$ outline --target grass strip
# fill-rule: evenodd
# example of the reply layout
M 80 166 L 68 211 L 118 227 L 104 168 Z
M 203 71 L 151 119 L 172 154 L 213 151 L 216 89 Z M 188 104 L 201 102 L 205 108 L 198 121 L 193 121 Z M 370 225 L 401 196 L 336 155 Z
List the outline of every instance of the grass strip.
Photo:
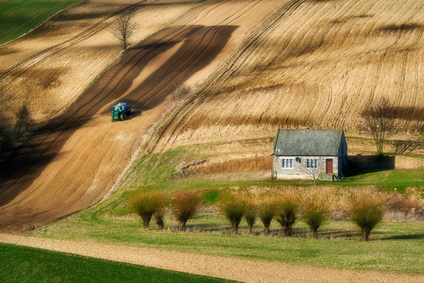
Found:
M 22 0 L 18 1 L 14 0 L 0 0 L 0 45 L 15 39 L 32 30 L 41 24 L 56 13 L 68 7 L 82 1 L 80 0 Z
M 62 253 L 33 248 L 6 244 L 0 244 L 0 260 L 1 264 L 0 281 L 3 282 L 231 282 L 226 280 L 184 273 L 164 270 L 154 268 L 135 265 Z

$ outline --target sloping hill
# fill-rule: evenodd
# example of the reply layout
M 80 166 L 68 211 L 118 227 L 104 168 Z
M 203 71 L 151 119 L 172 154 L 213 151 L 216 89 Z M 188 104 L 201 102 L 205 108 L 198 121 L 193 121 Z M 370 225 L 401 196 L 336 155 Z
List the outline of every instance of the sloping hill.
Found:
M 95 204 L 109 193 L 116 181 L 127 166 L 155 125 L 177 102 L 181 94 L 171 95 L 175 89 L 182 87 L 189 89 L 206 79 L 217 67 L 242 41 L 248 33 L 281 6 L 281 0 L 252 1 L 211 1 L 192 10 L 165 28 L 135 46 L 110 67 L 84 94 L 63 113 L 49 122 L 0 164 L 0 232 L 21 233 L 48 223 Z M 35 69 L 51 69 L 55 63 L 59 64 L 63 61 L 52 62 L 52 55 L 70 56 L 66 62 L 82 55 L 81 50 L 90 49 L 89 57 L 98 58 L 99 46 L 91 41 L 78 40 L 78 36 L 73 38 L 80 44 L 71 44 L 64 49 L 62 44 L 53 46 L 54 53 L 41 51 L 24 62 L 26 68 L 25 75 L 8 70 L 7 86 L 15 85 L 20 79 L 23 86 L 29 86 Z M 129 120 L 119 123 L 110 123 L 110 107 L 118 101 L 126 101 L 133 109 L 135 115 Z M 69 82 L 81 90 L 86 84 L 75 81 L 75 77 L 66 78 L 59 72 L 55 73 L 65 82 Z M 162 11 L 168 1 L 152 1 L 152 6 Z M 38 108 L 33 106 L 33 111 L 43 113 L 47 103 L 40 103 Z M 59 105 L 67 105 L 71 99 L 62 101 L 58 97 Z M 93 18 L 99 21 L 96 10 L 91 10 Z M 79 16 L 86 20 L 90 18 L 83 13 Z M 68 94 L 65 88 L 61 88 L 64 96 Z M 109 11 L 105 17 L 111 22 Z M 77 71 L 70 65 L 69 70 Z M 171 6 L 179 6 L 172 1 Z M 8 46 L 9 52 L 14 46 Z M 85 33 L 77 33 L 84 37 Z M 56 101 L 50 97 L 48 101 Z
M 151 146 L 151 150 L 162 151 L 183 145 L 216 141 L 229 141 L 242 139 L 274 136 L 278 128 L 302 128 L 307 126 L 317 128 L 344 129 L 348 135 L 359 135 L 362 121 L 360 113 L 366 105 L 387 97 L 399 111 L 400 134 L 424 133 L 424 37 L 424 1 L 368 0 L 344 0 L 334 1 L 296 0 L 289 2 L 266 22 L 255 30 L 231 56 L 220 69 L 197 94 L 172 115 L 159 131 Z

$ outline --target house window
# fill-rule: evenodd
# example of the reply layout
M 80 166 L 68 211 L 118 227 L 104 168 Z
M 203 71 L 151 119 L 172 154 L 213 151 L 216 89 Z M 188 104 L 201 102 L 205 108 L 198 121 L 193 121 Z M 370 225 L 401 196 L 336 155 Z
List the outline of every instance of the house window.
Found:
M 314 158 L 315 159 L 306 159 L 306 167 L 309 168 L 317 168 L 318 166 L 318 159 Z
M 282 159 L 282 168 L 285 169 L 293 169 L 293 159 Z

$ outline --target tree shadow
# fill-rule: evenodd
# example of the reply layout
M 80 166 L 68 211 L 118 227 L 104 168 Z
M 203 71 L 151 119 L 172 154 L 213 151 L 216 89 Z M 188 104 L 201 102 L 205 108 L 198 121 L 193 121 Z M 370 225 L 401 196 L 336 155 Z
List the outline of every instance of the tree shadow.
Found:
M 37 131 L 26 141 L 20 146 L 14 149 L 0 164 L 0 193 L 4 194 L 7 189 L 8 198 L 2 198 L 2 204 L 6 204 L 31 185 L 47 166 L 59 153 L 65 143 L 76 130 L 82 127 L 97 113 L 110 115 L 110 109 L 102 111 L 106 105 L 112 106 L 114 102 L 119 101 L 127 102 L 130 107 L 134 109 L 134 115 L 131 119 L 141 116 L 143 109 L 152 109 L 164 101 L 174 88 L 184 84 L 189 78 L 209 64 L 222 50 L 226 45 L 232 34 L 236 30 L 236 26 L 177 26 L 166 28 L 127 52 L 98 79 L 77 101 L 70 106 L 66 112 L 47 123 L 44 127 Z M 130 91 L 135 79 L 151 61 L 181 42 L 181 45 L 171 57 L 134 88 Z
M 393 236 L 380 239 L 382 240 L 409 240 L 420 239 L 424 239 L 424 234 L 409 234 L 407 235 L 401 235 Z

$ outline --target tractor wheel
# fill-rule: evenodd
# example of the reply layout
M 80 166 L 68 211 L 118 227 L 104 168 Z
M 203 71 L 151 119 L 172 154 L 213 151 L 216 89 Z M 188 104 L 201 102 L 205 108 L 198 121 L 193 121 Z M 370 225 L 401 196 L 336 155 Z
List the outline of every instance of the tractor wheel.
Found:
M 120 117 L 123 122 L 125 119 L 125 118 L 124 114 L 121 114 Z
M 111 116 L 111 121 L 114 122 L 114 118 L 115 117 Z

